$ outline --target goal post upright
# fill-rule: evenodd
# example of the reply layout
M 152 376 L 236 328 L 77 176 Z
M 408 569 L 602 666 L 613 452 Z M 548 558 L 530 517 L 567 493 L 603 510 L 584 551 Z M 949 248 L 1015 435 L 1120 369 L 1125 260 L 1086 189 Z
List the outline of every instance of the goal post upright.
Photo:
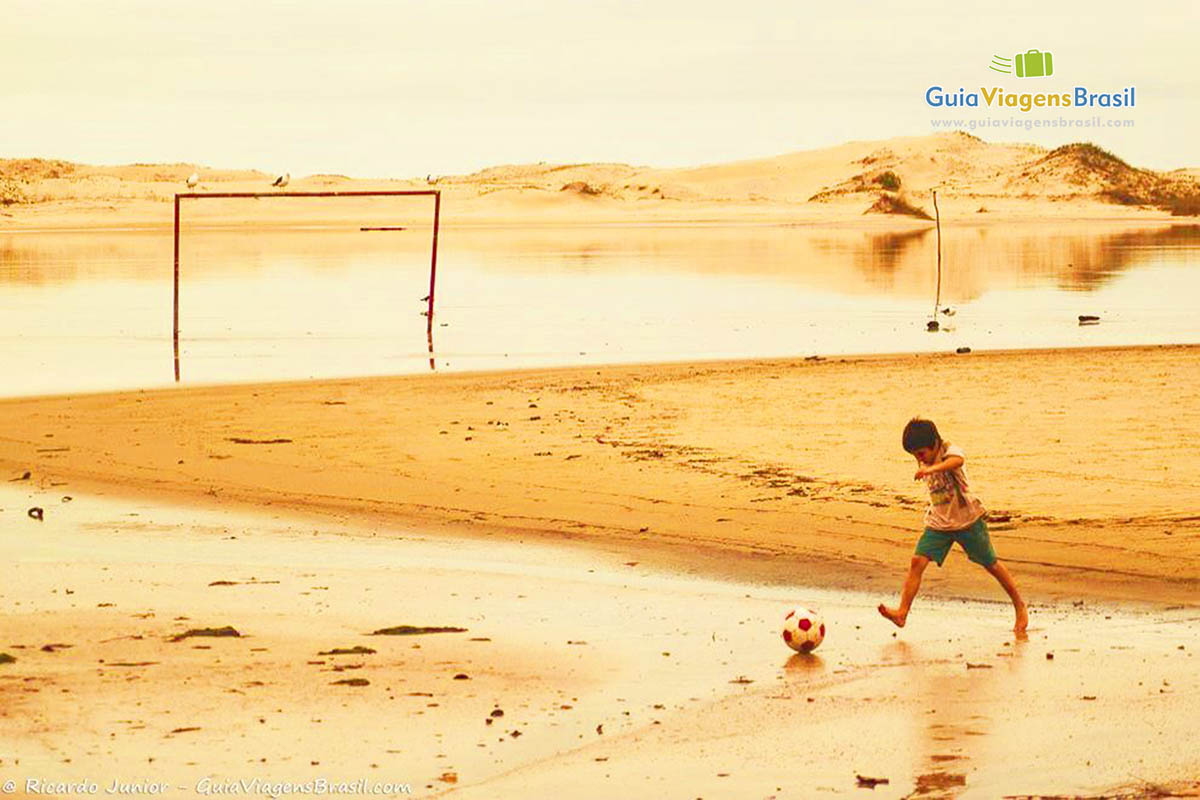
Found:
M 394 190 L 390 191 L 335 191 L 313 192 L 286 191 L 264 192 L 228 192 L 176 193 L 174 197 L 174 232 L 173 337 L 174 371 L 175 382 L 180 382 L 180 324 L 180 240 L 181 200 L 218 199 L 246 199 L 295 197 L 306 198 L 432 196 L 434 200 L 429 294 L 427 300 L 427 333 L 432 357 L 432 337 L 440 212 L 440 190 Z
M 179 327 L 180 256 L 180 196 L 177 192 L 174 198 L 174 269 L 173 292 L 173 339 L 174 361 L 174 377 L 176 383 L 180 381 Z

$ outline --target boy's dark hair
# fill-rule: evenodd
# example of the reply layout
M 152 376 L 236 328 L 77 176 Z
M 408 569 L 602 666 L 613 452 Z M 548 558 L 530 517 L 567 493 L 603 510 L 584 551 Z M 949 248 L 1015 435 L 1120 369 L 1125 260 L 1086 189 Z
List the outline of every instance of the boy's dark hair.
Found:
M 936 426 L 932 421 L 914 417 L 904 428 L 902 436 L 902 444 L 905 451 L 912 453 L 919 449 L 927 447 L 936 447 L 940 443 L 941 438 Z

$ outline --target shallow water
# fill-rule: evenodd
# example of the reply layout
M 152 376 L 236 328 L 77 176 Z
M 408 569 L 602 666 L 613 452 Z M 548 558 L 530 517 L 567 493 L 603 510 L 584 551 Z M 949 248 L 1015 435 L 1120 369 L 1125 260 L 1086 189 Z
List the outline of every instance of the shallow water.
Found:
M 955 311 L 933 335 L 924 329 L 934 307 L 936 238 L 932 230 L 885 234 L 861 230 L 771 226 L 448 229 L 441 235 L 432 360 L 422 313 L 429 280 L 429 230 L 366 232 L 347 226 L 185 231 L 181 256 L 181 368 L 185 382 L 222 382 L 576 364 L 864 353 L 1200 342 L 1193 300 L 1200 292 L 1200 225 L 1132 229 L 1097 226 L 960 226 L 944 231 L 941 305 Z M 169 231 L 0 233 L 0 395 L 15 395 L 168 385 L 172 382 L 172 245 Z M 1100 315 L 1099 325 L 1079 326 L 1079 314 Z

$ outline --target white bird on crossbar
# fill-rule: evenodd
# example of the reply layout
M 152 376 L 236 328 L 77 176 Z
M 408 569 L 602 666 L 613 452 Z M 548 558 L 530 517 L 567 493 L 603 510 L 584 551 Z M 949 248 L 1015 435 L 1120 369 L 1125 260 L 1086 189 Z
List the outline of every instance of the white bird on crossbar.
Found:
M 274 187 L 283 188 L 287 186 L 290 180 L 290 173 L 285 173 L 278 176 L 271 185 Z

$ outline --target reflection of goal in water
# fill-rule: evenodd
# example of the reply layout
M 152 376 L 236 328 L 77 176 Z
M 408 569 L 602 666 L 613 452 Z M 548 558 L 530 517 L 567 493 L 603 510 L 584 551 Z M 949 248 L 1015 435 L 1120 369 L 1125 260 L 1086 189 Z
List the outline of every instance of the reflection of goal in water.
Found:
M 392 197 L 403 196 L 430 196 L 434 198 L 429 291 L 427 299 L 427 336 L 430 355 L 430 367 L 434 367 L 432 338 L 440 209 L 440 190 L 396 190 L 391 191 L 262 192 L 188 193 L 177 193 L 174 197 L 174 273 L 173 296 L 173 333 L 174 377 L 176 382 L 180 382 L 180 225 L 182 200 L 217 199 L 302 198 Z

